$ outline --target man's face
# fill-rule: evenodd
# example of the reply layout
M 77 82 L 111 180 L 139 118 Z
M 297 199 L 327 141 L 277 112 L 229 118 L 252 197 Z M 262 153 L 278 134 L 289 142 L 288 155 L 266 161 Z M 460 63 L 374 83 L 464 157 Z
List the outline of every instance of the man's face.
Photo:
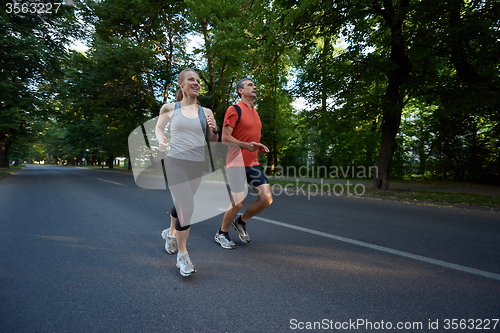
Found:
M 240 89 L 239 91 L 242 96 L 251 97 L 256 97 L 256 87 L 254 83 L 250 80 L 248 80 L 244 82 L 243 89 Z

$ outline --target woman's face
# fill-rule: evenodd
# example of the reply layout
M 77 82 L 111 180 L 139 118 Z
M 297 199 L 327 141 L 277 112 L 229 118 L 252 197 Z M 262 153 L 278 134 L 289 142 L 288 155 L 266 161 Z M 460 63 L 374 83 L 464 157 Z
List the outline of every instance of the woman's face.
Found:
M 197 97 L 199 93 L 200 87 L 200 79 L 198 74 L 194 72 L 190 71 L 186 72 L 181 82 L 179 83 L 182 90 L 184 94 L 190 97 Z

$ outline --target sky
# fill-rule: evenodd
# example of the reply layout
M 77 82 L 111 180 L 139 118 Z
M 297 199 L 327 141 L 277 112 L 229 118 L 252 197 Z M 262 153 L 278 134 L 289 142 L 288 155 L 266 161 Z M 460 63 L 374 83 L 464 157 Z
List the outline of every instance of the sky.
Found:
M 202 46 L 203 42 L 203 37 L 199 34 L 191 34 L 188 36 L 189 40 L 187 44 L 187 53 L 193 53 L 194 49 Z M 88 48 L 85 43 L 85 41 L 79 40 L 75 40 L 69 47 L 69 49 L 74 50 L 81 52 L 87 52 Z M 296 111 L 300 111 L 306 108 L 306 99 L 298 97 L 293 100 L 292 105 Z M 293 81 L 289 82 L 292 86 Z M 201 57 L 199 61 L 202 61 Z

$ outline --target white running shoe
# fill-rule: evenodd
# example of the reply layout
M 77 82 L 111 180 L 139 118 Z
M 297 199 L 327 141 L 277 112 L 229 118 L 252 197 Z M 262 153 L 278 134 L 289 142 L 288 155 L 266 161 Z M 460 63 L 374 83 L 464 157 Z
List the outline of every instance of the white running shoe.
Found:
M 161 236 L 166 242 L 165 245 L 165 249 L 168 254 L 173 254 L 177 253 L 177 243 L 176 236 L 171 235 L 170 232 L 170 228 L 169 228 L 162 231 Z
M 229 235 L 227 235 L 227 236 L 222 233 L 217 232 L 215 235 L 214 239 L 215 241 L 216 242 L 221 245 L 222 248 L 227 249 L 234 249 L 236 246 L 234 242 L 229 238 Z
M 180 270 L 180 274 L 183 276 L 188 276 L 196 272 L 196 271 L 193 265 L 189 256 L 188 252 L 183 252 L 185 253 L 179 254 L 177 256 L 177 262 L 176 266 L 181 269 Z

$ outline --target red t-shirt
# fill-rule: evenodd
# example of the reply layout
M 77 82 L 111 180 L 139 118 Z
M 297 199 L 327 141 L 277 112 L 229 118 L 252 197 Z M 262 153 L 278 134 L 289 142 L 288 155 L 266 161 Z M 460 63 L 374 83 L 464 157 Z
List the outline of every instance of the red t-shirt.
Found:
M 236 109 L 232 106 L 229 107 L 225 113 L 223 126 L 231 126 L 233 129 L 232 136 L 239 141 L 248 142 L 260 142 L 262 125 L 260 120 L 260 116 L 253 106 L 251 109 L 248 105 L 241 101 L 236 104 L 241 108 L 241 117 L 237 125 L 236 124 L 238 117 Z M 241 153 L 243 157 L 244 166 L 254 166 L 259 165 L 258 158 L 258 150 L 251 152 L 245 149 L 241 149 Z M 228 167 L 233 166 L 231 162 L 227 160 Z M 228 157 L 231 155 L 229 152 Z

